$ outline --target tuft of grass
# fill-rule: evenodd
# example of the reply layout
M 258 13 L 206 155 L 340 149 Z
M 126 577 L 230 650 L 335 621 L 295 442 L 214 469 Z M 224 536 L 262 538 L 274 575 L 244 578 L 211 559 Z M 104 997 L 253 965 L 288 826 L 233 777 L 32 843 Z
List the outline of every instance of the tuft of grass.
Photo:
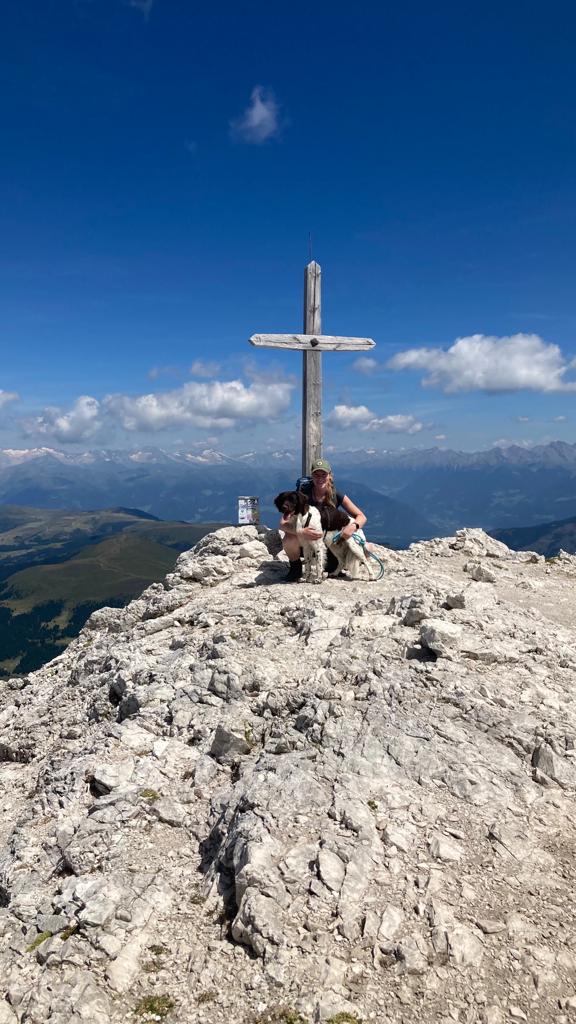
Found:
M 376 801 L 372 799 L 367 800 L 367 805 L 372 812 L 376 812 L 378 806 Z
M 77 932 L 79 928 L 79 923 L 73 923 L 61 932 L 59 934 L 61 940 L 65 941 Z
M 217 994 L 216 990 L 206 990 L 198 995 L 196 999 L 197 1004 L 201 1005 L 213 1002 L 217 999 Z
M 353 1014 L 346 1012 L 341 1012 L 332 1016 L 327 1020 L 326 1024 L 363 1024 L 362 1019 Z
M 142 998 L 136 1005 L 134 1012 L 137 1016 L 143 1017 L 148 1015 L 152 1015 L 158 1019 L 162 1019 L 166 1018 L 175 1005 L 174 1001 L 167 995 L 161 995 L 159 996 L 147 996 Z
M 305 1018 L 295 1010 L 284 1004 L 271 1007 L 251 1020 L 248 1024 L 308 1024 Z
M 140 797 L 152 803 L 160 798 L 160 794 L 156 791 L 150 788 L 146 788 L 139 791 Z
M 36 938 L 26 949 L 27 952 L 32 952 L 37 949 L 40 945 L 48 939 L 52 937 L 52 933 L 50 931 L 46 931 L 39 934 Z
M 161 970 L 164 964 L 163 960 L 157 959 L 153 959 L 142 964 L 142 970 L 146 973 L 156 973 Z
M 169 952 L 168 948 L 161 944 L 152 944 L 147 947 L 153 958 L 149 961 L 143 964 L 143 970 L 148 973 L 154 973 L 160 971 L 164 966 L 164 956 Z

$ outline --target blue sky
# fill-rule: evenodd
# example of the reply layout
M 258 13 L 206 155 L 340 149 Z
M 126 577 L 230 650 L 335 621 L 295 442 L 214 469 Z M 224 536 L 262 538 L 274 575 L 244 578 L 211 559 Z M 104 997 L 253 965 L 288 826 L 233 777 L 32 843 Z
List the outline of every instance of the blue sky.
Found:
M 373 337 L 377 344 L 368 361 L 341 352 L 323 357 L 326 449 L 446 446 L 473 450 L 507 442 L 576 441 L 576 153 L 575 78 L 576 10 L 570 3 L 413 3 L 400 6 L 327 4 L 216 4 L 197 14 L 189 0 L 24 0 L 5 7 L 1 40 L 0 291 L 0 447 L 218 447 L 231 453 L 270 447 L 299 447 L 301 355 L 252 349 L 246 341 L 253 332 L 302 331 L 302 278 L 311 233 L 313 254 L 323 267 L 323 332 Z

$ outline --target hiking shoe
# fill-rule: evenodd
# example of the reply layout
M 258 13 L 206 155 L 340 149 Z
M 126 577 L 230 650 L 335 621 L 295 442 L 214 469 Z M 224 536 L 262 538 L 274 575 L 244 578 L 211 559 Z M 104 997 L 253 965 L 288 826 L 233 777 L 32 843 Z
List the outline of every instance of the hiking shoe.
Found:
M 298 582 L 302 577 L 302 562 L 298 560 L 296 561 L 291 561 L 289 571 L 282 581 L 288 583 Z
M 326 560 L 326 572 L 330 575 L 337 572 L 340 563 L 332 551 L 328 550 Z

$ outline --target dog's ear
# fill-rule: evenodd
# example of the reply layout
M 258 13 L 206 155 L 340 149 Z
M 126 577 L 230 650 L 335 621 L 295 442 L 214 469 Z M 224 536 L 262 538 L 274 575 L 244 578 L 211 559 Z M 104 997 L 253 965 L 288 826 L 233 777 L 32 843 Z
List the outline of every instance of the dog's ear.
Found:
M 305 514 L 309 508 L 309 500 L 307 495 L 302 491 L 300 490 L 296 492 L 296 512 L 301 515 Z
M 274 498 L 274 503 L 279 512 L 283 513 L 283 507 L 285 500 L 286 494 L 289 492 L 281 492 Z
M 334 509 L 331 520 L 333 529 L 341 530 L 347 526 L 350 522 L 350 517 L 344 512 L 338 509 Z

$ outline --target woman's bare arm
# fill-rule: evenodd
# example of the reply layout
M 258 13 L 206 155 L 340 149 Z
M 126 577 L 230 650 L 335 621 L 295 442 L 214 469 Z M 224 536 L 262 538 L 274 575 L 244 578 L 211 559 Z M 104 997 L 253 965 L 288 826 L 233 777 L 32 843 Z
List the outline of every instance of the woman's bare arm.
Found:
M 345 510 L 352 518 L 353 522 L 348 525 L 342 532 L 347 538 L 355 532 L 357 526 L 363 528 L 367 520 L 367 518 L 360 508 L 354 504 L 348 496 L 344 495 L 342 502 L 342 506 Z

